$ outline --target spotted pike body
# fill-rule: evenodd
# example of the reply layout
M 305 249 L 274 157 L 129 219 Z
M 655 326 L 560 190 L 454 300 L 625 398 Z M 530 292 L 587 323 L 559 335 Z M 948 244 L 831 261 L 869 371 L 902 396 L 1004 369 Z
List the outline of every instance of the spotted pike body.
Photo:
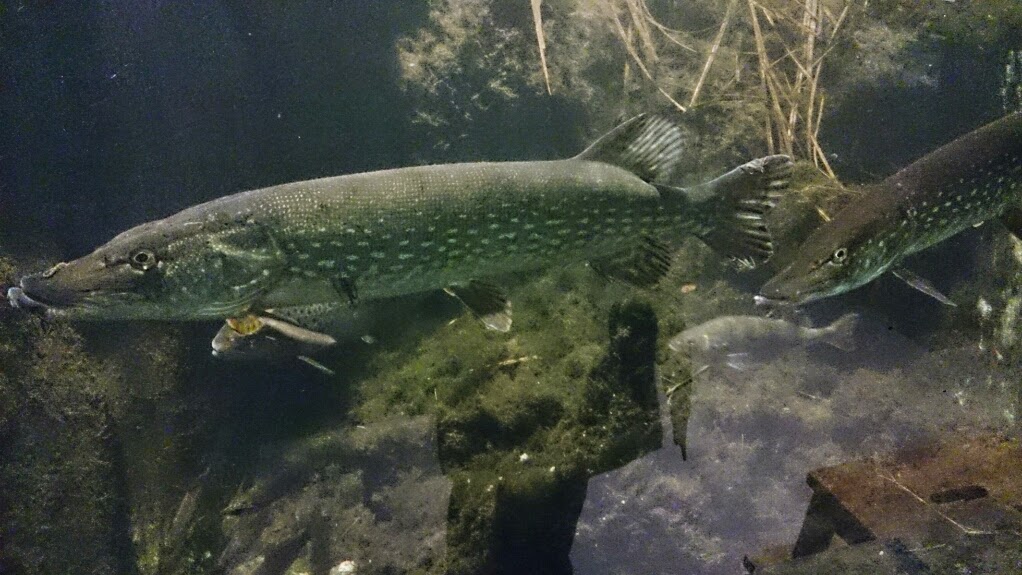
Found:
M 194 207 L 173 217 L 168 226 L 232 220 L 268 228 L 276 260 L 281 261 L 279 286 L 267 294 L 262 303 L 267 306 L 300 305 L 334 300 L 338 297 L 329 280 L 338 277 L 350 282 L 359 298 L 373 299 L 430 290 L 470 278 L 543 268 L 554 262 L 598 259 L 634 248 L 644 235 L 665 239 L 679 237 L 679 231 L 707 232 L 705 218 L 683 192 L 669 197 L 628 171 L 608 164 L 579 160 L 539 162 L 475 163 L 407 168 L 314 180 L 259 190 Z
M 310 180 L 240 193 L 189 208 L 170 217 L 131 228 L 85 257 L 27 277 L 8 295 L 15 305 L 42 305 L 52 314 L 91 319 L 220 319 L 252 311 L 329 302 L 369 300 L 448 287 L 495 330 L 510 327 L 510 308 L 496 289 L 471 283 L 480 278 L 583 261 L 602 261 L 636 251 L 639 272 L 660 271 L 670 258 L 663 247 L 692 232 L 729 257 L 761 261 L 771 253 L 771 242 L 761 216 L 786 183 L 791 160 L 780 155 L 755 160 L 705 184 L 689 188 L 672 187 L 669 180 L 682 152 L 681 130 L 662 116 L 638 116 L 618 127 L 575 158 L 551 161 L 468 163 L 404 168 Z
M 904 257 L 928 248 L 973 226 L 1015 210 L 1022 200 L 1022 114 L 1013 114 L 982 127 L 926 155 L 883 181 L 868 188 L 861 199 L 852 203 L 812 233 L 800 248 L 793 262 L 768 282 L 760 291 L 769 300 L 803 303 L 843 293 L 867 283 L 898 264 Z

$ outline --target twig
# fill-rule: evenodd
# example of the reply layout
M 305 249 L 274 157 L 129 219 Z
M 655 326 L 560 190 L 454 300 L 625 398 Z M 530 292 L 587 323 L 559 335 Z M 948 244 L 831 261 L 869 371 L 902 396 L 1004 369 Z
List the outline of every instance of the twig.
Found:
M 699 96 L 700 92 L 718 51 L 724 35 L 730 23 L 737 0 L 731 0 L 728 5 L 724 18 L 711 46 L 710 50 L 689 102 L 689 107 L 695 106 Z
M 655 19 L 644 0 L 636 0 L 641 9 L 646 20 L 659 30 L 673 43 L 686 50 L 696 53 L 698 50 L 681 42 L 673 36 L 684 32 L 672 29 L 662 24 Z
M 617 32 L 625 46 L 626 50 L 635 62 L 637 66 L 643 74 L 657 89 L 663 95 L 677 108 L 682 112 L 686 112 L 687 108 L 676 100 L 656 83 L 651 74 L 634 48 L 631 44 L 628 36 L 615 10 L 611 9 L 614 24 Z
M 539 50 L 542 69 L 548 94 L 552 94 L 552 92 L 547 64 L 545 54 L 545 37 L 542 24 L 541 7 L 542 0 L 531 0 L 532 13 L 536 32 Z
M 638 0 L 624 0 L 632 20 L 634 27 L 638 34 L 639 39 L 648 59 L 653 62 L 657 62 L 659 59 L 646 19 L 640 8 L 637 4 Z
M 754 0 L 748 0 L 748 4 L 750 12 L 756 46 L 756 50 L 759 63 L 760 79 L 761 88 L 764 92 L 764 96 L 774 103 L 774 108 L 779 108 L 778 104 L 773 94 L 768 85 L 768 73 L 769 61 L 762 32 L 756 12 Z M 773 137 L 773 128 L 771 120 L 771 115 L 768 108 L 765 121 L 765 133 L 770 154 L 776 153 L 776 149 Z
M 818 133 L 820 126 L 825 103 L 825 95 L 821 94 L 817 117 L 815 124 L 815 129 L 812 140 L 819 158 L 823 164 L 826 174 L 832 179 L 837 179 L 837 177 L 830 165 L 823 150 L 818 141 Z
M 879 477 L 891 482 L 899 488 L 933 511 L 939 516 L 947 521 L 960 530 L 966 535 L 972 536 L 979 535 L 995 535 L 996 531 L 985 531 L 968 527 L 960 523 L 941 511 L 907 487 L 901 483 L 890 473 L 886 474 L 882 473 L 878 469 L 877 473 Z

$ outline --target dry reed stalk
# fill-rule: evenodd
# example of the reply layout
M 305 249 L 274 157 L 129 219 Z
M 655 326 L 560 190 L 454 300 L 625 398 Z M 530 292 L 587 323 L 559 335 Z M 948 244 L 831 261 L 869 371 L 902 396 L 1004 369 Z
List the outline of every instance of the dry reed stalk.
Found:
M 790 133 L 790 121 L 782 106 L 781 98 L 788 99 L 787 105 L 792 106 L 791 98 L 792 88 L 787 77 L 777 73 L 777 64 L 782 62 L 784 58 L 779 59 L 775 62 L 770 60 L 765 38 L 756 13 L 756 8 L 762 8 L 753 0 L 749 0 L 750 9 L 752 16 L 754 32 L 764 89 L 771 105 L 769 111 L 773 117 L 771 123 L 771 134 L 776 135 L 776 151 L 789 155 L 794 155 L 793 139 Z M 764 14 L 769 22 L 775 22 L 764 10 Z
M 765 43 L 753 0 L 748 0 L 748 4 L 753 28 L 759 67 L 761 88 L 765 96 L 777 105 L 772 91 L 768 85 L 768 78 L 769 58 L 766 50 Z M 772 124 L 770 110 L 768 106 L 768 112 L 765 116 L 765 134 L 767 141 L 769 154 L 773 154 L 777 151 L 773 137 L 774 130 Z
M 730 24 L 737 0 L 731 0 L 728 5 L 724 18 L 712 44 L 708 55 L 699 78 L 696 84 L 689 102 L 689 107 L 695 106 L 704 83 L 708 75 L 727 29 Z
M 652 36 L 645 17 L 641 9 L 638 5 L 638 0 L 625 0 L 625 3 L 632 20 L 632 24 L 638 35 L 642 47 L 646 57 L 651 62 L 657 62 L 659 58 Z
M 541 7 L 542 0 L 531 0 L 531 6 L 539 50 L 542 69 L 548 94 L 552 94 L 549 74 L 546 61 L 545 48 L 545 37 L 542 24 Z
M 636 65 L 646 78 L 656 87 L 658 91 L 674 105 L 679 111 L 686 112 L 687 108 L 675 99 L 665 90 L 658 85 L 639 55 L 632 43 L 631 36 L 625 29 L 613 6 L 605 3 L 608 7 L 612 17 L 616 32 L 622 41 L 628 54 L 635 61 Z
M 822 163 L 824 172 L 832 179 L 837 179 L 836 175 L 829 163 L 823 150 L 818 141 L 818 134 L 825 102 L 825 96 L 821 94 L 815 126 L 814 132 L 812 138 L 812 142 L 815 150 L 814 159 L 818 158 L 820 163 L 816 163 L 817 167 Z
M 850 4 L 846 3 L 837 16 L 819 0 L 789 0 L 771 9 L 753 0 L 748 0 L 760 70 L 761 86 L 768 105 L 765 124 L 765 136 L 771 153 L 778 149 L 781 153 L 792 154 L 798 149 L 807 158 L 811 158 L 819 170 L 833 179 L 834 173 L 818 140 L 825 100 L 819 84 L 825 59 L 834 47 L 834 41 L 841 30 L 849 13 Z M 770 50 L 780 48 L 782 56 L 771 61 Z M 771 25 L 768 33 L 761 24 L 760 14 Z M 790 46 L 786 40 L 795 34 L 797 47 Z M 826 39 L 829 44 L 821 51 L 820 39 Z
M 647 22 L 651 24 L 661 32 L 669 41 L 690 52 L 697 53 L 698 50 L 681 42 L 675 38 L 674 34 L 683 34 L 682 31 L 672 29 L 662 24 L 655 18 L 644 0 L 635 0 L 641 9 L 643 15 Z
M 805 32 L 805 39 L 803 49 L 803 61 L 804 65 L 800 67 L 799 80 L 803 79 L 809 83 L 809 95 L 805 104 L 806 109 L 804 117 L 805 129 L 805 148 L 808 153 L 815 158 L 812 139 L 813 129 L 812 125 L 813 119 L 813 107 L 815 102 L 820 66 L 814 66 L 816 38 L 819 31 L 820 13 L 818 0 L 806 0 L 803 12 L 802 25 Z M 797 96 L 801 96 L 802 88 L 800 84 L 796 93 Z

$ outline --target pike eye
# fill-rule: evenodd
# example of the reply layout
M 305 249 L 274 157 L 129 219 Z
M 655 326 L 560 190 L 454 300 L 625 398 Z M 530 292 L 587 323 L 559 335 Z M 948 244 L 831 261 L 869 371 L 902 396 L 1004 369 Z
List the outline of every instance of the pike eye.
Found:
M 830 261 L 836 265 L 840 265 L 844 264 L 848 256 L 848 252 L 846 248 L 842 247 L 837 249 L 833 254 Z
M 141 271 L 146 271 L 154 267 L 157 263 L 157 259 L 154 253 L 148 250 L 138 250 L 131 255 L 129 259 L 130 264 L 132 267 Z

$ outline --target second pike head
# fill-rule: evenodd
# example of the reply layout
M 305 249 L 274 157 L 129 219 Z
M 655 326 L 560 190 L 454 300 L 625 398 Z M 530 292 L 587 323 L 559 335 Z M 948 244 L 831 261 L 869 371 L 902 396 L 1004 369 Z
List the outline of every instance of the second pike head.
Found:
M 48 315 L 80 319 L 152 319 L 159 320 L 221 318 L 238 313 L 275 285 L 284 267 L 284 257 L 264 227 L 244 218 L 228 220 L 186 212 L 165 219 L 140 225 L 117 236 L 90 254 L 70 262 L 60 263 L 44 272 L 23 277 L 11 301 L 19 307 L 43 307 Z
M 847 292 L 870 282 L 891 267 L 900 253 L 897 248 L 909 237 L 911 222 L 906 218 L 898 218 L 897 210 L 885 212 L 853 205 L 839 213 L 835 219 L 816 229 L 798 249 L 795 259 L 767 282 L 759 292 L 770 302 L 802 304 Z

